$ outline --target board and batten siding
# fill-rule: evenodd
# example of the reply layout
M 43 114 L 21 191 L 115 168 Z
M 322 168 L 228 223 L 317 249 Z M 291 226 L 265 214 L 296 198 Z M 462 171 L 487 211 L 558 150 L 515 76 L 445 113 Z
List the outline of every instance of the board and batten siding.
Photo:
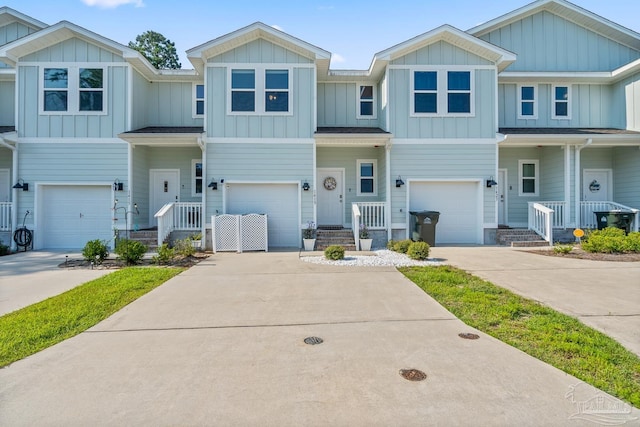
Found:
M 148 113 L 149 109 L 148 94 L 150 90 L 151 83 L 143 77 L 140 73 L 133 69 L 132 76 L 132 90 L 133 94 L 132 99 L 132 117 L 131 130 L 137 130 L 149 126 L 149 115 Z
M 510 147 L 499 148 L 499 168 L 508 170 L 507 179 L 507 198 L 508 220 L 510 225 L 526 226 L 528 223 L 528 202 L 547 201 L 544 195 L 545 189 L 541 182 L 539 186 L 539 196 L 519 196 L 519 160 L 539 160 L 539 166 L 541 171 L 543 167 L 543 163 L 540 159 L 542 155 L 540 149 L 535 147 L 524 147 L 522 148 Z
M 613 149 L 613 161 L 615 166 L 613 171 L 614 191 L 614 201 L 636 209 L 640 209 L 640 185 L 637 184 L 640 182 L 640 150 L 636 147 L 617 147 Z
M 18 22 L 13 22 L 6 25 L 0 26 L 0 46 L 4 45 L 35 32 L 36 30 L 30 27 Z M 12 68 L 7 64 L 0 61 L 0 68 Z
M 151 148 L 148 152 L 148 165 L 149 169 L 180 169 L 180 189 L 179 196 L 181 202 L 201 202 L 201 196 L 192 197 L 192 184 L 191 180 L 192 170 L 192 159 L 202 160 L 202 152 L 199 147 L 195 146 L 190 147 L 173 147 Z M 206 190 L 206 185 L 203 180 L 203 186 Z
M 145 108 L 147 115 L 146 126 L 202 126 L 203 122 L 203 118 L 193 118 L 193 105 L 194 101 L 193 92 L 193 84 L 190 82 L 153 82 L 147 86 L 147 100 Z
M 640 131 L 640 72 L 635 74 L 615 83 L 612 90 L 613 105 L 611 114 L 613 119 L 612 122 L 613 127 L 632 130 L 636 131 Z
M 15 81 L 0 81 L 0 126 L 15 126 Z
M 251 63 L 256 64 L 280 63 L 299 64 L 310 64 L 314 62 L 310 59 L 298 54 L 283 47 L 263 39 L 257 39 L 218 55 L 208 59 L 208 63 L 242 63 L 247 64 Z
M 214 191 L 208 189 L 206 213 L 209 216 L 223 213 L 222 208 L 222 178 L 226 181 L 263 182 L 309 182 L 313 189 L 314 178 L 313 159 L 314 146 L 309 140 L 308 143 L 278 143 L 274 144 L 266 143 L 208 143 L 206 152 L 207 158 L 207 170 L 205 180 L 207 184 L 213 177 L 218 183 L 218 190 Z M 302 213 L 302 223 L 313 220 L 313 191 L 301 191 Z
M 131 199 L 133 203 L 137 203 L 140 214 L 136 216 L 141 228 L 148 227 L 149 214 L 150 192 L 149 153 L 151 149 L 146 146 L 137 146 L 132 151 L 132 188 Z
M 565 177 L 564 168 L 564 147 L 554 146 L 546 147 L 540 148 L 540 162 L 539 166 L 540 174 L 540 179 L 541 195 L 544 201 L 565 201 L 564 188 Z
M 10 169 L 12 168 L 12 164 L 13 156 L 12 151 L 9 149 L 4 147 L 0 147 L 0 169 Z M 0 200 L 0 201 L 4 201 L 5 200 Z
M 125 63 L 124 58 L 120 55 L 78 38 L 71 38 L 20 58 L 20 62 L 80 62 Z
M 507 71 L 611 71 L 640 57 L 640 52 L 610 39 L 547 11 L 543 11 L 529 16 L 479 37 L 484 40 L 515 53 L 517 57 L 516 62 L 509 67 Z
M 495 141 L 485 144 L 458 144 L 454 145 L 444 144 L 394 144 L 391 150 L 391 172 L 392 182 L 396 176 L 401 176 L 404 181 L 420 179 L 437 180 L 482 180 L 482 185 L 487 178 L 495 175 L 496 165 L 496 155 Z M 407 196 L 407 185 L 398 188 L 392 185 L 391 192 L 391 223 L 405 223 L 406 219 Z M 484 223 L 493 223 L 495 219 L 495 191 L 482 186 L 483 192 L 483 213 Z M 437 206 L 431 206 L 427 209 L 439 210 Z
M 359 83 L 319 83 L 317 96 L 318 100 L 318 127 L 380 127 L 380 123 L 379 119 L 382 115 L 380 111 L 380 95 L 381 91 L 379 85 L 374 85 L 376 88 L 375 106 L 376 110 L 376 119 L 358 119 L 357 115 L 359 107 Z

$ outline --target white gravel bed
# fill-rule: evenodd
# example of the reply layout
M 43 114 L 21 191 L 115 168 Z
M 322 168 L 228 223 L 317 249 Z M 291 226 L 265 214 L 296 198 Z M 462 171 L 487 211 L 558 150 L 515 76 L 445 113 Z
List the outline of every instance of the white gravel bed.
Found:
M 324 256 L 302 256 L 301 259 L 306 262 L 317 264 L 345 266 L 394 266 L 398 267 L 405 266 L 419 266 L 442 265 L 442 261 L 429 259 L 424 261 L 413 260 L 404 254 L 399 253 L 385 249 L 374 251 L 375 255 L 363 256 L 347 256 L 342 260 L 335 261 L 326 259 Z

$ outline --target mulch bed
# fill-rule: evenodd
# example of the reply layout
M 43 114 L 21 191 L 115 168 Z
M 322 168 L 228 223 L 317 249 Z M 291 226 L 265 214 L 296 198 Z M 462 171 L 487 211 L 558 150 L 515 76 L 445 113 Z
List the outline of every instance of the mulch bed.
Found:
M 91 265 L 91 263 L 83 259 L 69 259 L 59 264 L 58 267 L 68 269 L 118 269 L 126 267 L 126 264 L 121 260 L 114 258 L 108 258 L 99 265 Z M 192 256 L 184 257 L 177 256 L 171 263 L 159 265 L 161 267 L 190 267 L 209 257 L 210 254 L 202 252 L 198 252 Z M 158 266 L 149 258 L 140 261 L 136 266 Z
M 530 250 L 529 252 L 541 255 L 567 258 L 580 259 L 599 261 L 635 262 L 640 262 L 640 253 L 621 253 L 623 254 L 593 253 L 587 252 L 578 247 L 574 247 L 571 252 L 567 254 L 557 253 L 551 249 L 539 250 Z

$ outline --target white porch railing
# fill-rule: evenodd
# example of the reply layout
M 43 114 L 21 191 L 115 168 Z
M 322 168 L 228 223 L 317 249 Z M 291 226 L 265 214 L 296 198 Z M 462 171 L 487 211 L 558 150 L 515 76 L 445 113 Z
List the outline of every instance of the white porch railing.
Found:
M 566 202 L 562 201 L 542 201 L 537 203 L 546 207 L 553 210 L 554 212 L 552 216 L 552 228 L 562 229 L 566 228 L 565 218 L 566 208 Z
M 157 220 L 158 226 L 158 246 L 161 246 L 164 241 L 169 235 L 174 230 L 198 232 L 202 230 L 202 203 L 196 202 L 179 202 L 177 203 L 170 203 L 165 205 L 154 215 Z
M 11 231 L 11 215 L 13 203 L 11 202 L 0 202 L 0 231 Z
M 539 203 L 529 202 L 528 228 L 534 231 L 538 234 L 551 245 L 553 245 L 553 222 L 554 210 Z
M 629 207 L 615 202 L 607 201 L 580 201 L 580 224 L 583 229 L 597 229 L 597 221 L 594 212 L 617 210 L 626 210 L 635 212 L 635 217 L 633 222 L 631 225 L 631 231 L 640 231 L 639 227 L 640 223 L 640 210 Z
M 352 203 L 352 229 L 355 242 L 356 250 L 360 250 L 360 244 L 359 233 L 361 225 L 365 225 L 370 230 L 387 230 L 386 211 L 386 206 L 385 202 L 359 202 L 357 203 Z

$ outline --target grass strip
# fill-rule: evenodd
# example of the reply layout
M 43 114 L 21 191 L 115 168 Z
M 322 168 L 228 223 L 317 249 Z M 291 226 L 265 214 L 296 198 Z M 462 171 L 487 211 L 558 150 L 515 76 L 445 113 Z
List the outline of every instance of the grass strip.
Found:
M 80 333 L 100 322 L 133 301 L 185 270 L 181 268 L 130 267 L 119 270 L 86 283 L 54 297 L 18 310 L 0 317 L 0 368 L 8 365 Z
M 558 312 L 535 301 L 524 298 L 463 271 L 450 266 L 410 267 L 398 268 L 401 272 L 463 322 L 574 376 L 579 379 L 640 408 L 640 358 L 610 337 L 585 325 L 577 319 Z

